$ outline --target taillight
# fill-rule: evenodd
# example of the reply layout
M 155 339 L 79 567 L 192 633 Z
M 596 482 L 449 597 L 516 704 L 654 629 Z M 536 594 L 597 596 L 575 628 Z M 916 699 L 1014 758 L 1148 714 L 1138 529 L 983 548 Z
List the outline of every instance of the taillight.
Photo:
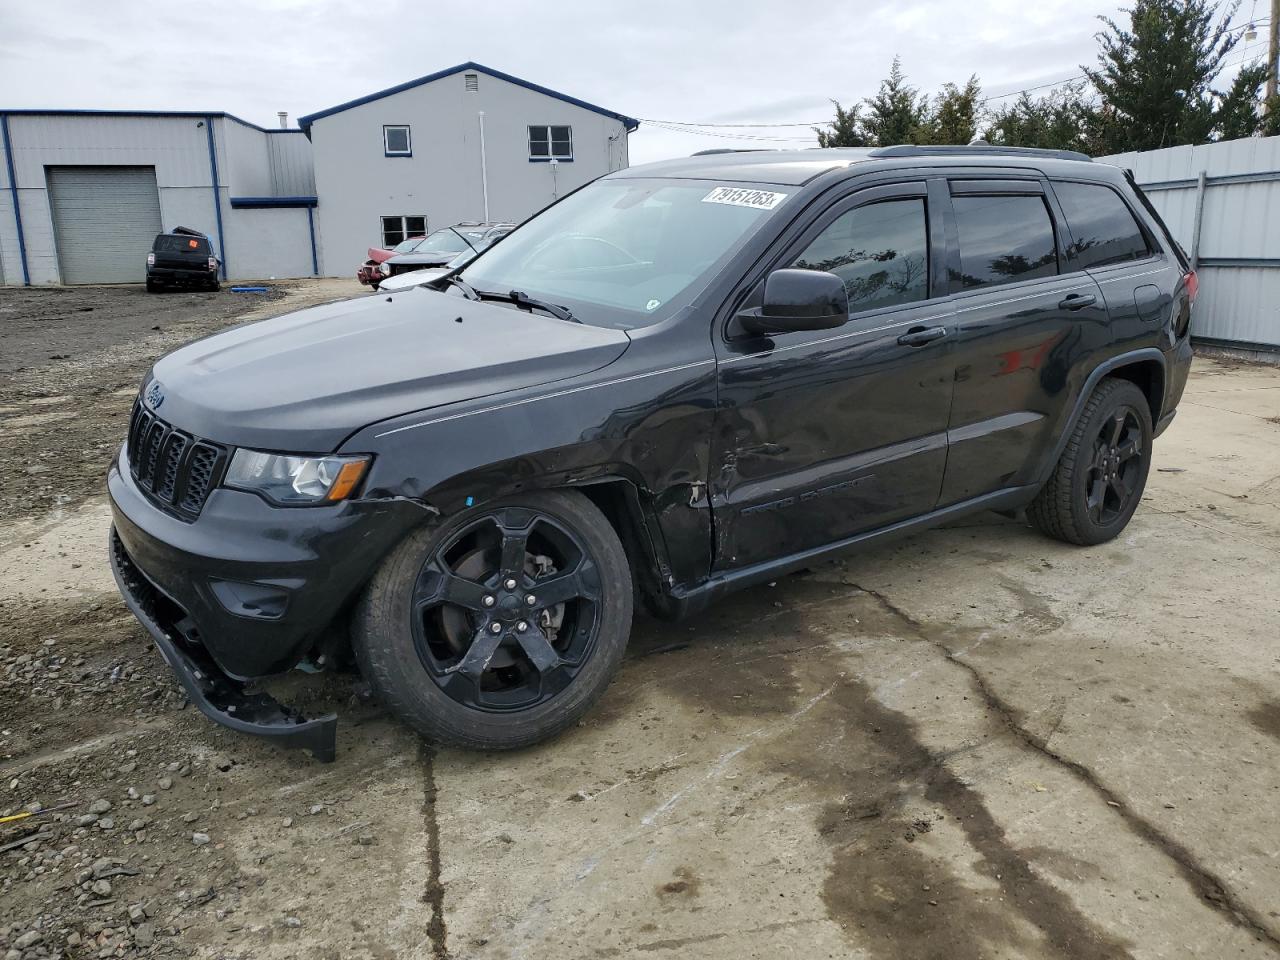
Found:
M 209 257 L 207 263 L 209 271 L 213 271 L 217 269 L 217 260 L 213 257 Z
M 154 266 L 155 262 L 155 255 L 153 251 L 147 255 L 147 262 L 146 260 L 148 266 Z
M 1198 292 L 1198 276 L 1195 270 L 1190 270 L 1185 274 L 1183 279 L 1185 284 L 1188 296 L 1190 302 L 1194 303 Z

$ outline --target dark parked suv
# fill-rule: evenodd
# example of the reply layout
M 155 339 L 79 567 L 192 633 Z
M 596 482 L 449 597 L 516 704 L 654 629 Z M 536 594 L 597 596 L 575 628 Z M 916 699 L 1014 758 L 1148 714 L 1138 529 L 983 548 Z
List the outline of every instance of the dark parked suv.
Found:
M 197 286 L 216 291 L 220 288 L 219 273 L 220 265 L 207 236 L 187 228 L 177 228 L 173 231 L 156 235 L 146 261 L 146 290 L 154 293 L 168 286 Z
M 711 155 L 622 170 L 566 196 L 465 266 L 420 289 L 311 309 L 223 332 L 169 354 L 146 376 L 109 487 L 115 511 L 110 555 L 122 591 L 199 707 L 218 722 L 333 757 L 336 718 L 305 719 L 245 683 L 300 666 L 342 665 L 349 651 L 389 708 L 429 738 L 475 748 L 517 748 L 564 730 L 600 696 L 623 657 L 636 599 L 662 618 L 689 614 L 729 591 L 772 579 L 840 552 L 983 510 L 1025 510 L 1032 524 L 1057 539 L 1088 546 L 1116 537 L 1139 505 L 1156 437 L 1172 420 L 1192 361 L 1188 332 L 1196 277 L 1150 205 L 1124 172 L 1075 154 L 984 148 L 898 148 Z

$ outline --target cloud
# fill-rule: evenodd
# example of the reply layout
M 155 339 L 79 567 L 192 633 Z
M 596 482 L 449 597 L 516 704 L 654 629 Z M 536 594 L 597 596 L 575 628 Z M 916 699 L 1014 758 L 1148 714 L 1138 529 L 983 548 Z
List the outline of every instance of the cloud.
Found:
M 7 3 L 0 12 L 0 88 L 7 107 L 221 109 L 272 126 L 278 109 L 296 117 L 471 59 L 632 116 L 664 120 L 728 123 L 809 121 L 830 116 L 832 98 L 848 103 L 872 94 L 896 52 L 913 83 L 928 91 L 977 73 L 988 92 L 998 93 L 1075 74 L 1094 54 L 1095 14 L 1117 12 L 1117 4 L 1060 0 L 970 0 L 959 17 L 955 2 L 876 0 L 836 7 L 813 0 L 793 0 L 785 5 L 761 0 L 659 0 L 626 6 L 585 0 L 508 0 L 483 7 L 390 0 L 354 4 L 335 0 L 224 0 L 212 7 L 50 0 L 37 20 Z M 646 123 L 630 138 L 633 164 L 719 146 L 804 146 L 815 142 L 807 128 L 722 129 L 723 136 L 694 135 Z

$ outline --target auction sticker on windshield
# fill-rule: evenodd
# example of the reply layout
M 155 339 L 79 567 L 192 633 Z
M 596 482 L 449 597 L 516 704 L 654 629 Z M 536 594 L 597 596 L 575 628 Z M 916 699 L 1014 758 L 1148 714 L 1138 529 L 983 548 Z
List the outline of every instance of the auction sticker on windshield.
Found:
M 762 209 L 774 209 L 788 194 L 744 188 L 717 187 L 703 198 L 703 202 L 727 204 Z

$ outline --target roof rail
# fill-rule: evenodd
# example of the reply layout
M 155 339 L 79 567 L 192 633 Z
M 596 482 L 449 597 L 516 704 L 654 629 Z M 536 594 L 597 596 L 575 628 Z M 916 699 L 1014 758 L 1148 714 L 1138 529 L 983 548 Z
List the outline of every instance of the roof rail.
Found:
M 694 157 L 726 154 L 733 153 L 762 152 L 765 148 L 711 148 L 695 152 L 689 156 Z
M 870 151 L 869 156 L 875 158 L 978 155 L 985 156 L 1017 156 L 1031 158 L 1048 158 L 1077 161 L 1092 162 L 1092 158 L 1081 152 L 1067 150 L 998 146 L 977 144 L 972 145 L 923 146 L 913 145 L 896 145 L 877 148 Z

